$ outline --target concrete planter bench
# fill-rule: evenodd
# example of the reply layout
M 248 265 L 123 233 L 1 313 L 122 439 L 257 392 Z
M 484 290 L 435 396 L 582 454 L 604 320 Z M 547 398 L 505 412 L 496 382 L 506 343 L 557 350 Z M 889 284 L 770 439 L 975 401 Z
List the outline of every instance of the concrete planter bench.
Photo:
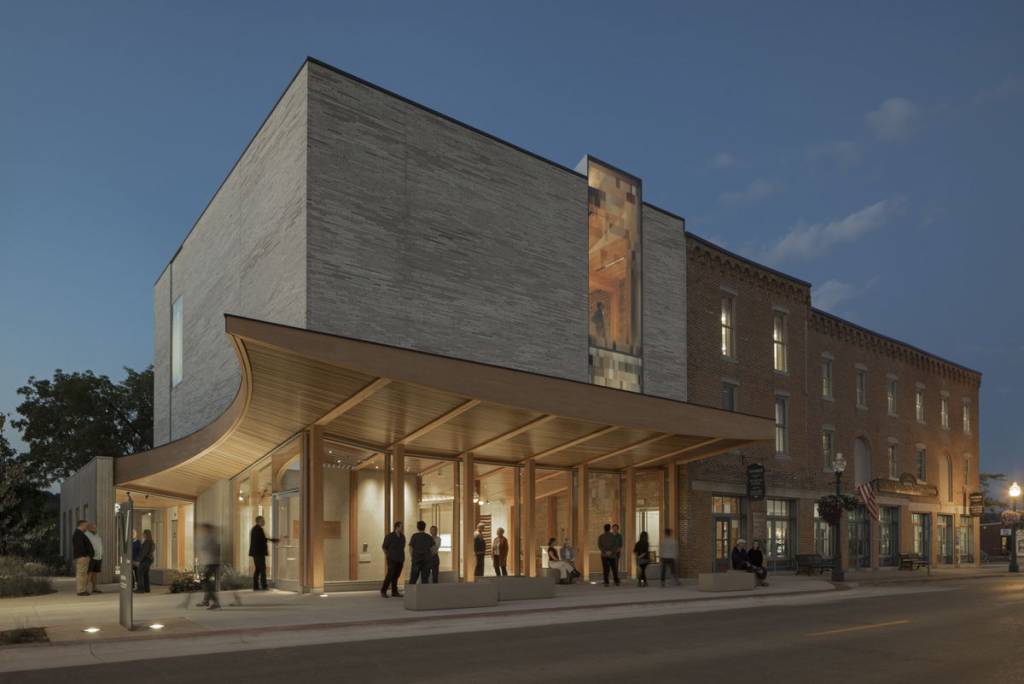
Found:
M 556 570 L 554 578 L 546 575 L 535 577 L 515 576 L 493 577 L 484 578 L 482 582 L 497 584 L 498 601 L 523 600 L 553 598 L 555 591 L 555 584 L 558 574 Z
M 454 583 L 447 583 L 407 585 L 404 590 L 404 607 L 408 610 L 435 610 L 495 606 L 498 602 L 498 584 L 494 582 Z
M 756 588 L 756 576 L 752 573 L 740 571 L 730 571 L 723 573 L 703 573 L 698 575 L 698 590 L 706 592 L 749 591 Z

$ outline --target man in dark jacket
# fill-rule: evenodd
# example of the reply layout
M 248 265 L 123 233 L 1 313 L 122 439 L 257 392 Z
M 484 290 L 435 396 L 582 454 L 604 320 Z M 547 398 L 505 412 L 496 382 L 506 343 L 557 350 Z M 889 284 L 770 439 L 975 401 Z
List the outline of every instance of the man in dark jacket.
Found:
M 267 590 L 266 563 L 266 558 L 269 554 L 268 547 L 268 542 L 278 542 L 277 538 L 267 538 L 264 531 L 265 520 L 263 516 L 258 516 L 250 533 L 250 543 L 248 555 L 253 558 L 254 565 L 253 586 L 254 591 Z
M 479 523 L 474 534 L 473 543 L 476 562 L 474 573 L 475 577 L 482 577 L 484 574 L 484 560 L 486 553 L 486 541 L 484 536 L 485 526 L 483 523 Z
M 416 584 L 418 579 L 422 578 L 422 583 L 429 583 L 429 572 L 432 559 L 432 551 L 434 544 L 434 538 L 425 531 L 426 523 L 422 520 L 417 522 L 417 532 L 412 535 L 409 542 L 411 553 L 411 571 L 409 584 Z
M 89 569 L 94 552 L 92 545 L 85 533 L 89 523 L 85 520 L 79 520 L 72 536 L 72 542 L 77 594 L 79 596 L 88 596 Z
M 604 524 L 604 533 L 599 536 L 597 541 L 602 560 L 603 580 L 604 586 L 609 586 L 609 574 L 612 574 L 616 587 L 620 584 L 618 572 L 618 558 L 621 553 L 621 546 L 619 542 L 619 538 L 612 532 L 610 524 Z
M 740 570 L 747 571 L 750 569 L 749 554 L 746 548 L 746 539 L 739 539 L 731 552 L 731 565 L 733 570 Z
M 401 597 L 397 584 L 404 564 L 405 552 L 405 540 L 402 522 L 394 523 L 393 531 L 385 536 L 382 546 L 385 556 L 387 571 L 381 590 L 382 597 L 388 597 L 387 591 L 390 586 L 392 597 Z

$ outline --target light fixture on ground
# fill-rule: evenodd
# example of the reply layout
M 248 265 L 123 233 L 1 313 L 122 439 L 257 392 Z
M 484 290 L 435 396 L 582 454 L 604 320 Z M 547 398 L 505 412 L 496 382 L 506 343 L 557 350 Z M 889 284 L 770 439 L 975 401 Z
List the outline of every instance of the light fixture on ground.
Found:
M 100 628 L 96 627 L 86 627 L 81 631 L 91 634 L 97 633 L 101 631 Z
M 160 630 L 164 628 L 164 625 L 160 623 L 154 623 L 150 625 L 149 624 L 149 628 L 153 630 Z
M 842 453 L 836 453 L 833 463 L 833 470 L 835 474 L 836 503 L 840 511 L 839 515 L 836 519 L 836 523 L 833 533 L 833 546 L 834 550 L 833 557 L 831 578 L 833 582 L 841 582 L 845 580 L 842 566 L 840 536 L 841 524 L 841 507 L 840 503 L 841 491 L 841 477 L 847 465 Z
M 1017 533 L 1018 527 L 1017 500 L 1021 495 L 1021 489 L 1016 481 L 1011 484 L 1008 493 L 1012 503 L 1012 509 L 1013 513 L 1012 518 L 1010 544 L 1010 561 L 1008 571 L 1014 573 L 1019 573 L 1017 549 Z
M 323 593 L 319 595 L 321 596 L 319 597 L 323 598 L 327 598 L 328 596 L 328 594 L 327 593 Z

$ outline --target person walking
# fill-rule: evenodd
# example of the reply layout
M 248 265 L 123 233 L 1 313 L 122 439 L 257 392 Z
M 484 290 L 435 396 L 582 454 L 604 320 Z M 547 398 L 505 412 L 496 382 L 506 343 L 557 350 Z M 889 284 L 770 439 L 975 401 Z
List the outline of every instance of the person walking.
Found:
M 416 584 L 418 580 L 427 583 L 434 541 L 433 537 L 425 532 L 426 524 L 423 520 L 416 522 L 417 532 L 412 535 L 409 542 L 411 561 L 411 570 L 409 584 Z
M 615 585 L 619 586 L 620 582 L 618 572 L 617 563 L 617 559 L 622 549 L 617 546 L 617 538 L 611 531 L 611 524 L 605 524 L 603 528 L 604 532 L 598 537 L 597 544 L 601 555 L 603 579 L 604 586 L 609 586 L 609 573 L 613 576 Z
M 88 578 L 92 593 L 102 593 L 98 586 L 98 575 L 101 571 L 102 567 L 103 551 L 103 544 L 102 539 L 98 533 L 95 523 L 89 522 L 85 534 L 88 538 L 93 549 L 93 554 L 90 560 L 89 565 Z
M 203 600 L 197 605 L 206 607 L 211 610 L 220 608 L 217 586 L 219 581 L 220 559 L 221 550 L 216 528 L 211 524 L 205 523 L 200 526 L 200 537 L 198 547 L 198 561 L 203 567 L 203 579 L 204 593 Z
M 484 574 L 484 558 L 486 554 L 486 542 L 484 537 L 485 527 L 483 523 L 479 523 L 474 533 L 473 545 L 476 562 L 474 574 L 477 577 L 482 577 Z
M 509 553 L 509 541 L 504 535 L 504 529 L 499 527 L 496 532 L 496 536 L 492 542 L 492 554 L 494 570 L 496 576 L 508 576 L 507 565 L 507 560 Z
M 266 591 L 268 587 L 266 572 L 266 559 L 269 554 L 268 542 L 277 542 L 278 538 L 268 538 L 264 532 L 265 520 L 263 516 L 257 516 L 255 523 L 250 532 L 250 541 L 248 554 L 253 560 L 254 565 L 253 584 L 253 591 Z
M 381 590 L 382 597 L 388 598 L 388 588 L 390 587 L 392 597 L 402 597 L 398 590 L 398 581 L 404 564 L 405 554 L 405 539 L 402 522 L 394 522 L 393 531 L 385 536 L 382 547 L 385 554 L 386 574 Z
M 143 531 L 143 539 L 140 549 L 139 572 L 139 585 L 136 593 L 150 593 L 150 579 L 149 572 L 154 561 L 155 549 L 151 531 L 147 529 Z
M 636 558 L 638 566 L 638 572 L 637 587 L 647 587 L 646 569 L 650 562 L 650 549 L 648 535 L 647 531 L 642 531 L 634 547 L 633 552 Z
M 677 541 L 672 532 L 672 528 L 665 528 L 663 537 L 660 542 L 659 550 L 661 567 L 660 572 L 661 587 L 665 587 L 666 575 L 671 567 L 671 576 L 677 586 L 680 584 L 677 562 L 679 550 Z
M 760 541 L 754 540 L 751 548 L 748 553 L 748 560 L 751 571 L 756 575 L 759 586 L 767 586 L 766 578 L 768 573 L 764 563 L 764 556 L 760 546 Z
M 429 567 L 430 582 L 436 584 L 439 582 L 439 572 L 440 560 L 439 553 L 441 546 L 442 540 L 438 533 L 438 529 L 436 525 L 430 526 L 430 535 L 433 541 L 431 549 L 431 557 Z
M 93 555 L 93 547 L 86 533 L 89 523 L 85 520 L 79 520 L 72 536 L 72 546 L 76 584 L 76 591 L 78 596 L 88 596 L 90 562 Z

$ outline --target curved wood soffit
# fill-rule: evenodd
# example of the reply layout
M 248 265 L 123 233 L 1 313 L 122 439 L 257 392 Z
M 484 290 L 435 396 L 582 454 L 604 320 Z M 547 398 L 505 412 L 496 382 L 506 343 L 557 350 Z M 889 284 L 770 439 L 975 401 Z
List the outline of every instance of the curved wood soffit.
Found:
M 219 417 L 204 427 L 184 437 L 149 450 L 114 459 L 114 480 L 116 486 L 123 486 L 137 480 L 199 459 L 207 452 L 220 446 L 237 428 L 246 414 L 252 395 L 252 368 L 244 343 L 234 336 L 230 336 L 241 370 L 240 383 L 232 402 Z

